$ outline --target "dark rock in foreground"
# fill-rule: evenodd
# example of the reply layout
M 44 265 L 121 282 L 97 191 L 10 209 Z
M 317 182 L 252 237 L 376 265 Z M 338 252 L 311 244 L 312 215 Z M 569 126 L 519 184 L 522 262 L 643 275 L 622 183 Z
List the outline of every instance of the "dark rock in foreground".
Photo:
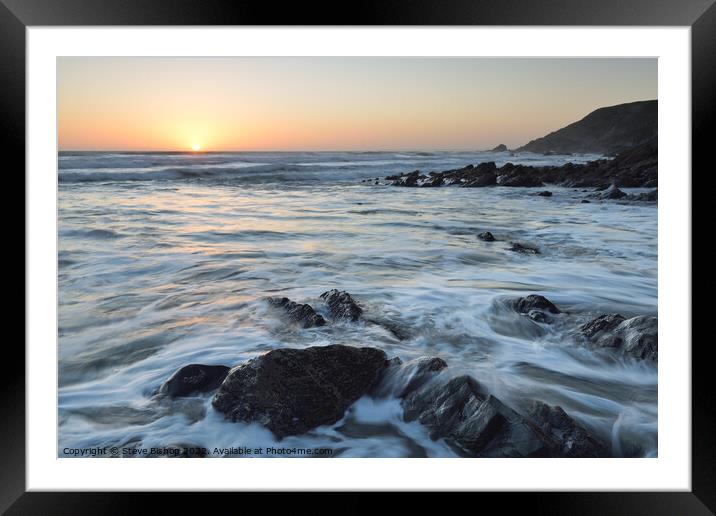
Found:
M 523 254 L 541 254 L 538 247 L 526 244 L 522 244 L 517 242 L 512 242 L 509 250 L 515 252 Z
M 230 369 L 229 367 L 221 365 L 211 365 L 191 364 L 182 367 L 173 374 L 159 389 L 158 394 L 168 396 L 172 398 L 188 396 L 197 393 L 206 392 L 218 388 L 226 377 Z
M 630 356 L 645 360 L 658 361 L 658 318 L 653 316 L 639 316 L 627 319 L 618 314 L 601 315 L 580 327 L 580 331 L 591 345 L 603 348 L 611 348 Z
M 547 197 L 552 197 L 553 195 L 554 194 L 550 191 L 542 191 L 537 194 L 538 196 Z
M 560 406 L 550 406 L 537 400 L 530 404 L 528 411 L 531 418 L 544 432 L 552 436 L 559 444 L 559 455 L 563 457 L 594 458 L 608 456 L 606 446 L 589 434 L 587 430 L 566 414 Z
M 325 319 L 319 314 L 308 304 L 299 304 L 283 296 L 283 298 L 268 298 L 269 304 L 275 307 L 283 309 L 291 321 L 300 325 L 304 328 L 309 328 L 319 326 L 324 326 L 326 323 Z
M 304 349 L 276 349 L 232 369 L 212 401 L 213 406 L 233 421 L 257 422 L 269 429 L 278 437 L 301 434 L 321 425 L 333 424 L 342 418 L 346 409 L 373 388 L 388 365 L 387 357 L 383 351 L 375 348 L 361 348 L 338 345 L 311 347 Z
M 408 422 L 417 421 L 426 427 L 432 440 L 443 439 L 461 454 L 476 457 L 586 457 L 603 456 L 605 448 L 560 408 L 536 403 L 531 408 L 530 417 L 524 417 L 489 393 L 471 376 L 444 377 L 447 364 L 439 357 L 422 357 L 403 364 L 398 357 L 389 361 L 381 349 L 332 345 L 302 349 L 276 349 L 231 369 L 212 401 L 212 405 L 232 421 L 256 422 L 271 430 L 278 438 L 305 433 L 316 427 L 335 423 L 341 419 L 348 408 L 364 395 L 383 397 L 394 396 L 400 399 L 404 418 Z
M 488 242 L 494 242 L 495 238 L 491 232 L 487 231 L 480 233 L 477 236 L 480 240 Z
M 408 395 L 402 402 L 406 421 L 417 421 L 426 426 L 432 439 L 445 438 L 448 443 L 467 455 L 477 457 L 546 457 L 558 454 L 559 444 L 536 425 L 505 405 L 495 397 L 485 392 L 478 382 L 469 376 L 458 376 L 444 383 L 430 384 Z
M 323 293 L 320 296 L 326 303 L 332 318 L 338 320 L 349 320 L 354 322 L 361 318 L 363 311 L 348 292 L 333 289 Z

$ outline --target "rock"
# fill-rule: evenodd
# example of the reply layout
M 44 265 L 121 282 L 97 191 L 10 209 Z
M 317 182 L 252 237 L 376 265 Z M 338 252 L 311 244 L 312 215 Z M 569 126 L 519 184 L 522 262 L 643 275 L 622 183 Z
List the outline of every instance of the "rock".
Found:
M 583 199 L 579 202 L 584 203 L 591 203 L 591 201 L 584 199 Z
M 483 172 L 477 173 L 465 180 L 467 181 L 462 185 L 465 187 L 482 187 L 493 186 L 497 184 L 497 177 L 494 171 L 485 171 Z
M 591 345 L 603 348 L 611 348 L 619 352 L 641 359 L 658 362 L 658 318 L 653 316 L 639 316 L 627 319 L 618 314 L 601 315 L 580 327 L 580 331 Z
M 396 186 L 414 187 L 418 186 L 419 182 L 426 179 L 426 176 L 422 175 L 418 169 L 408 174 L 397 176 L 390 176 L 386 177 L 386 180 L 391 180 L 393 185 Z
M 426 426 L 432 439 L 445 438 L 448 443 L 466 455 L 476 457 L 541 457 L 554 455 L 559 449 L 558 444 L 538 427 L 485 391 L 476 380 L 468 376 L 459 376 L 446 382 L 429 384 L 409 394 L 401 403 L 406 421 L 417 421 Z
M 627 197 L 627 194 L 618 188 L 613 184 L 600 194 L 596 194 L 593 196 L 599 199 L 612 200 L 616 200 L 621 199 Z
M 628 199 L 632 201 L 643 202 L 658 202 L 658 191 L 659 190 L 655 189 L 648 192 L 640 193 L 642 194 L 630 195 L 629 194 Z
M 382 350 L 338 345 L 301 349 L 276 349 L 232 369 L 212 401 L 213 406 L 232 421 L 257 422 L 269 429 L 279 438 L 301 434 L 322 425 L 333 424 L 342 418 L 346 409 L 373 388 L 388 365 L 387 357 Z
M 491 232 L 487 231 L 483 232 L 482 232 L 477 235 L 478 239 L 488 242 L 494 242 L 495 238 Z
M 419 187 L 438 187 L 443 186 L 445 182 L 443 176 L 440 174 L 435 173 L 431 173 L 428 178 L 421 182 L 419 182 Z
M 532 294 L 530 295 L 510 300 L 508 304 L 517 312 L 521 314 L 528 315 L 534 319 L 533 312 L 543 313 L 546 312 L 553 314 L 558 314 L 562 313 L 551 301 L 540 295 Z
M 401 323 L 378 317 L 376 318 L 365 319 L 366 323 L 374 324 L 382 327 L 389 332 L 400 341 L 409 339 L 411 336 L 410 330 Z
M 621 335 L 623 340 L 623 344 L 622 348 L 625 353 L 637 358 L 654 361 L 658 361 L 658 321 L 657 317 L 649 316 L 638 316 L 624 321 L 616 328 L 615 333 Z
M 354 322 L 361 318 L 363 311 L 349 293 L 335 289 L 322 293 L 320 296 L 326 303 L 332 318 L 338 320 L 349 320 Z
M 537 187 L 544 186 L 544 184 L 538 175 L 534 171 L 533 167 L 527 167 L 519 165 L 512 169 L 507 174 L 498 175 L 496 183 L 500 186 L 511 187 Z M 508 165 L 506 164 L 503 169 Z
M 517 252 L 523 254 L 541 254 L 539 250 L 536 246 L 529 245 L 516 242 L 511 242 L 511 246 L 509 249 L 510 251 Z
M 588 338 L 593 338 L 599 334 L 606 331 L 607 332 L 614 330 L 619 324 L 626 319 L 620 314 L 606 314 L 600 316 L 581 326 L 580 331 Z
M 539 196 L 546 197 L 550 197 L 554 194 L 550 191 L 542 191 L 537 194 Z
M 270 305 L 284 310 L 291 321 L 300 325 L 305 328 L 324 326 L 326 323 L 325 319 L 313 309 L 310 305 L 297 303 L 285 297 L 281 298 L 274 297 L 267 299 Z
M 180 368 L 166 381 L 162 385 L 159 389 L 158 394 L 168 396 L 172 398 L 182 397 L 209 391 L 219 387 L 229 372 L 230 368 L 222 365 L 213 365 L 191 364 Z
M 425 356 L 403 363 L 399 360 L 394 359 L 390 361 L 391 365 L 386 371 L 380 383 L 370 394 L 377 397 L 394 396 L 400 398 L 404 398 L 409 394 L 420 388 L 432 379 L 443 370 L 447 368 L 446 362 L 440 358 L 436 357 L 429 357 Z
M 564 412 L 560 406 L 551 406 L 538 401 L 533 401 L 528 408 L 528 414 L 541 430 L 550 435 L 559 443 L 560 450 L 559 455 L 563 457 L 594 458 L 608 456 L 607 446 L 595 438 L 582 426 Z
M 494 149 L 493 147 L 492 152 L 506 152 L 508 149 L 506 145 L 504 144 L 498 144 Z

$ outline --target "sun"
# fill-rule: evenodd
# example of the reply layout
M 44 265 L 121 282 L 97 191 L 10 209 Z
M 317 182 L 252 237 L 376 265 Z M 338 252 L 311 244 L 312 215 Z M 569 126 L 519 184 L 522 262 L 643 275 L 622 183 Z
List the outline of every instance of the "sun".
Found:
M 191 145 L 192 151 L 197 152 L 199 152 L 201 149 L 201 145 L 197 143 L 195 143 Z

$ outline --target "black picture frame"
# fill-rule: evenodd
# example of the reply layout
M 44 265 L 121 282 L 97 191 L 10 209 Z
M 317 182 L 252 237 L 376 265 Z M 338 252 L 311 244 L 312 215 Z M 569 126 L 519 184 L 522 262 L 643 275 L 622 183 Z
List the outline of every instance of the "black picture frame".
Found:
M 706 160 L 711 146 L 708 129 L 716 118 L 716 0 L 523 0 L 458 1 L 396 0 L 359 1 L 349 6 L 319 2 L 273 4 L 268 2 L 199 0 L 0 0 L 0 122 L 7 152 L 16 170 L 25 170 L 25 41 L 25 29 L 32 26 L 193 25 L 458 25 L 691 26 L 692 120 L 692 169 L 713 170 Z M 692 492 L 544 493 L 479 494 L 484 499 L 499 504 L 500 511 L 523 508 L 534 514 L 611 514 L 688 515 L 711 514 L 716 510 L 716 457 L 714 446 L 713 406 L 710 402 L 712 361 L 708 360 L 711 340 L 695 341 L 692 350 Z M 3 446 L 0 470 L 0 509 L 10 514 L 123 513 L 149 507 L 147 498 L 155 494 L 91 493 L 38 493 L 25 491 L 25 354 L 15 341 L 7 340 L 4 351 L 3 388 L 0 392 L 3 420 L 0 424 L 0 442 Z M 203 503 L 205 495 L 175 493 L 161 504 L 165 512 L 175 503 L 187 507 L 188 496 Z M 337 502 L 353 511 L 374 507 L 370 498 L 353 495 L 355 502 Z M 323 497 L 319 503 L 329 507 L 334 503 Z M 301 507 L 315 507 L 315 502 L 300 502 Z M 6 217 L 12 209 L 16 219 L 18 209 L 5 207 Z M 422 504 L 420 495 L 412 498 Z

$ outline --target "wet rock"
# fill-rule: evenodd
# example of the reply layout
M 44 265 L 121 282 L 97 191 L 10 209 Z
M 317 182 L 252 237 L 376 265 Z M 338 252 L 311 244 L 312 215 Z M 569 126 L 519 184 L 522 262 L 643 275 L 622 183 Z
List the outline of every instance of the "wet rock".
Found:
M 477 187 L 482 187 L 493 186 L 497 184 L 497 177 L 493 169 L 479 168 L 486 164 L 481 164 L 475 169 L 475 173 L 464 179 L 463 186 L 472 188 Z M 494 165 L 491 161 L 489 164 Z
M 511 246 L 509 249 L 510 251 L 517 252 L 523 254 L 541 254 L 539 248 L 535 246 L 520 243 L 516 242 L 511 242 Z
M 397 339 L 402 341 L 411 338 L 412 334 L 410 330 L 403 324 L 383 318 L 374 318 L 365 319 L 366 323 L 378 325 L 388 331 Z
M 338 320 L 344 320 L 357 321 L 361 316 L 363 311 L 348 292 L 333 289 L 321 294 L 320 298 L 324 300 L 327 305 L 332 318 Z
M 580 327 L 580 331 L 591 345 L 603 348 L 610 348 L 636 358 L 658 362 L 658 318 L 653 316 L 639 316 L 627 319 L 618 314 L 601 315 Z
M 466 455 L 476 457 L 529 457 L 552 456 L 558 452 L 559 446 L 553 439 L 528 420 L 485 391 L 476 380 L 468 376 L 459 376 L 446 382 L 429 384 L 413 392 L 402 400 L 405 421 L 417 421 L 426 426 L 432 439 L 445 438 L 448 443 Z
M 608 332 L 613 330 L 626 319 L 621 314 L 606 314 L 598 317 L 581 326 L 580 330 L 587 338 L 593 338 L 604 332 Z
M 402 174 L 398 176 L 390 176 L 386 177 L 386 180 L 391 180 L 393 185 L 396 186 L 415 187 L 419 185 L 419 181 L 425 180 L 427 177 L 421 174 L 419 169 L 408 174 Z
M 393 359 L 389 361 L 390 365 L 386 370 L 380 382 L 371 393 L 372 396 L 379 397 L 383 397 L 394 396 L 400 398 L 404 398 L 409 394 L 420 388 L 432 379 L 443 370 L 447 368 L 447 363 L 439 357 L 430 357 L 424 356 L 404 363 L 399 359 Z
M 191 364 L 182 367 L 175 372 L 159 389 L 158 394 L 174 398 L 187 396 L 198 393 L 206 392 L 218 388 L 228 374 L 230 368 L 222 365 L 213 365 Z
M 586 199 L 582 199 L 580 202 L 584 204 L 589 203 L 590 203 L 592 202 Z
M 550 197 L 554 194 L 550 191 L 542 191 L 537 194 L 539 196 L 546 197 Z
M 326 325 L 325 319 L 313 309 L 310 305 L 297 303 L 285 297 L 282 298 L 274 297 L 268 299 L 269 304 L 274 307 L 282 309 L 288 316 L 291 321 L 300 325 L 304 328 L 318 327 Z
M 478 239 L 488 242 L 494 242 L 495 238 L 491 232 L 487 231 L 483 232 L 482 232 L 477 235 Z
M 563 313 L 553 303 L 543 296 L 534 294 L 510 300 L 508 304 L 512 309 L 521 314 L 526 315 L 537 322 L 541 322 L 545 323 L 552 321 L 548 314 L 558 314 Z
M 388 365 L 387 357 L 381 349 L 331 345 L 323 347 L 311 347 L 303 349 L 276 349 L 232 369 L 212 401 L 213 406 L 232 421 L 257 422 L 269 429 L 279 438 L 291 435 L 301 434 L 321 425 L 333 424 L 342 418 L 346 409 L 373 388 Z
M 528 414 L 543 432 L 552 436 L 559 444 L 559 455 L 563 457 L 594 458 L 608 456 L 608 451 L 606 445 L 591 435 L 586 429 L 565 413 L 561 407 L 548 405 L 538 401 L 533 401 L 528 408 Z
M 593 197 L 600 199 L 609 200 L 616 200 L 625 198 L 628 195 L 613 184 L 605 189 L 602 193 L 598 194 L 594 194 Z
M 516 166 L 507 173 L 497 176 L 497 183 L 499 186 L 512 187 L 537 187 L 544 186 L 543 182 L 537 174 L 533 173 L 532 167 Z M 499 171 L 502 172 L 508 164 L 507 164 Z
M 419 187 L 438 187 L 443 186 L 445 182 L 442 174 L 431 172 L 428 177 L 428 178 L 419 183 Z
M 498 144 L 494 149 L 493 147 L 492 152 L 506 152 L 508 149 L 506 145 L 504 144 Z
M 632 201 L 643 202 L 658 202 L 658 191 L 659 190 L 655 189 L 650 191 L 639 194 L 631 195 L 628 196 L 628 200 Z

